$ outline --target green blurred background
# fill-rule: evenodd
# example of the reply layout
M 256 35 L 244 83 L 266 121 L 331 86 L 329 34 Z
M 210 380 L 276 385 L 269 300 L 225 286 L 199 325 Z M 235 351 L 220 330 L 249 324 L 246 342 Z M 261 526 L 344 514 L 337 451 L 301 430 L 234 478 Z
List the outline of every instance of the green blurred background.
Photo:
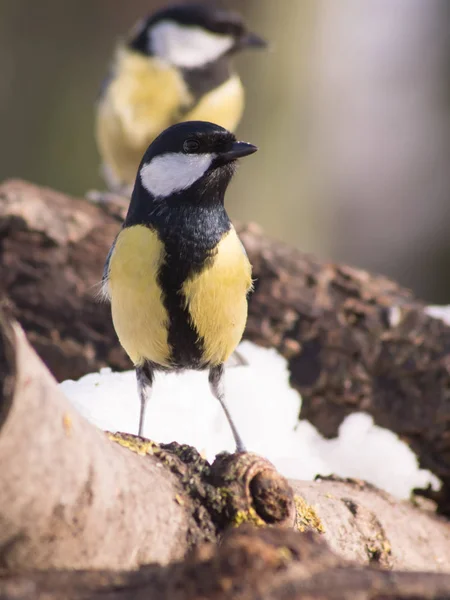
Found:
M 259 146 L 261 150 L 242 166 L 228 196 L 229 213 L 236 219 L 259 222 L 269 234 L 329 260 L 341 260 L 394 277 L 430 302 L 450 302 L 447 266 L 450 261 L 449 225 L 450 175 L 450 3 L 446 0 L 223 0 L 221 4 L 241 11 L 252 28 L 272 42 L 270 52 L 248 52 L 236 61 L 247 91 L 247 106 L 238 136 Z M 138 18 L 167 3 L 160 0 L 100 0 L 63 2 L 56 0 L 0 0 L 0 106 L 2 139 L 0 162 L 0 179 L 20 177 L 78 195 L 104 187 L 99 176 L 99 161 L 93 136 L 94 102 L 116 41 Z

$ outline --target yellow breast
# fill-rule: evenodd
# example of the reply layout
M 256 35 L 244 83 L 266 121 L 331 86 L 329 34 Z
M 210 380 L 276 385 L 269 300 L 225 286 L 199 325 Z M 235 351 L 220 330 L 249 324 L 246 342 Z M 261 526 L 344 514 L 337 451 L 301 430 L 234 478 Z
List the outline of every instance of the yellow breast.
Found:
M 117 52 L 115 73 L 98 105 L 96 124 L 96 138 L 102 160 L 116 185 L 133 185 L 139 164 L 148 146 L 159 133 L 171 125 L 184 120 L 202 120 L 216 123 L 232 131 L 236 128 L 242 115 L 244 104 L 244 92 L 239 77 L 234 75 L 224 83 L 201 98 L 199 102 L 193 106 L 193 99 L 180 72 L 158 59 L 146 57 L 122 47 Z
M 96 133 L 98 146 L 103 161 L 119 183 L 133 184 L 140 161 L 147 147 L 160 132 L 180 119 L 181 111 L 192 103 L 192 99 L 179 72 L 157 59 L 151 59 L 121 47 L 117 54 L 115 74 L 99 104 L 97 112 Z
M 143 225 L 138 225 L 124 229 L 119 235 L 110 260 L 108 285 L 111 301 L 113 323 L 121 344 L 135 365 L 140 364 L 146 359 L 164 366 L 169 365 L 170 353 L 167 339 L 168 315 L 162 301 L 162 293 L 157 281 L 157 273 L 164 260 L 164 248 L 156 233 Z
M 217 365 L 225 362 L 235 349 L 242 337 L 247 319 L 247 295 L 252 286 L 251 273 L 251 266 L 233 227 L 222 239 L 217 248 L 217 253 L 211 265 L 185 282 L 182 289 L 186 304 L 192 319 L 192 323 L 204 342 L 204 353 L 203 358 L 212 365 Z
M 198 120 L 209 121 L 217 124 L 231 131 L 236 129 L 242 116 L 244 105 L 244 90 L 238 75 L 234 75 L 221 85 L 204 96 L 186 116 L 184 120 Z

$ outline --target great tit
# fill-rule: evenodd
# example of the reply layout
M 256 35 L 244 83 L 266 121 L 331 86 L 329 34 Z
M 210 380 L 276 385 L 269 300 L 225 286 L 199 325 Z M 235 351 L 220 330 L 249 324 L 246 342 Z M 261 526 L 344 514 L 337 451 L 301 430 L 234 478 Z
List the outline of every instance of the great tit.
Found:
M 226 407 L 223 384 L 224 364 L 241 340 L 247 317 L 247 296 L 252 287 L 251 264 L 224 207 L 224 195 L 233 175 L 237 159 L 254 153 L 257 149 L 254 145 L 236 140 L 234 134 L 215 124 L 200 120 L 173 125 L 160 134 L 147 149 L 139 167 L 126 219 L 108 255 L 103 276 L 103 290 L 111 305 L 113 323 L 120 342 L 135 366 L 141 406 L 138 435 L 142 435 L 146 406 L 154 380 L 154 371 L 209 370 L 209 381 L 212 392 L 222 405 L 233 433 L 237 449 L 241 451 L 244 446 Z
M 96 138 L 103 165 L 103 174 L 110 191 L 123 193 L 131 190 L 139 163 L 147 147 L 160 132 L 171 125 L 181 121 L 196 120 L 212 121 L 232 131 L 238 126 L 244 107 L 244 92 L 240 79 L 232 68 L 231 59 L 239 51 L 248 47 L 263 47 L 267 44 L 262 38 L 248 31 L 240 16 L 230 11 L 199 4 L 187 4 L 163 9 L 137 24 L 126 39 L 118 44 L 112 67 L 101 92 L 97 105 Z

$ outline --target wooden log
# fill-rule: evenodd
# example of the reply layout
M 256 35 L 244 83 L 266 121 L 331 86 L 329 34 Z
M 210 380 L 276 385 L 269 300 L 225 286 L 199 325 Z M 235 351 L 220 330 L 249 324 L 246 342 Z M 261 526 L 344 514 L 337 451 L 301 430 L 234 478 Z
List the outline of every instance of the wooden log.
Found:
M 184 491 L 176 477 L 153 456 L 140 456 L 110 441 L 105 434 L 87 422 L 68 403 L 53 378 L 27 342 L 22 330 L 17 325 L 11 326 L 4 318 L 0 318 L 0 362 L 2 366 L 0 384 L 0 563 L 3 570 L 27 568 L 133 568 L 145 562 L 158 561 L 163 563 L 182 557 L 188 546 L 187 535 L 190 525 L 187 511 L 175 498 Z
M 317 535 L 274 528 L 257 529 L 247 525 L 233 530 L 226 535 L 221 545 L 207 544 L 193 552 L 183 561 L 166 566 L 148 565 L 135 572 L 86 572 L 68 571 L 32 572 L 10 575 L 0 579 L 0 597 L 4 600 L 99 600 L 196 600 L 200 598 L 211 600 L 292 600 L 353 598 L 360 600 L 442 599 L 450 597 L 450 575 L 419 572 L 392 572 L 368 567 L 362 568 L 337 557 Z
M 222 455 L 210 467 L 193 448 L 173 444 L 162 446 L 136 436 L 104 433 L 89 423 L 66 401 L 56 382 L 28 343 L 22 330 L 17 324 L 12 324 L 0 312 L 0 570 L 11 571 L 27 568 L 131 569 L 148 562 L 166 563 L 183 556 L 189 547 L 205 540 L 215 540 L 218 533 L 231 523 L 248 521 L 294 526 L 295 508 L 292 491 L 288 483 L 268 461 L 252 454 Z
M 323 528 L 323 536 L 333 551 L 340 556 L 359 563 L 395 570 L 437 571 L 450 572 L 450 558 L 448 551 L 450 544 L 450 523 L 445 519 L 425 510 L 420 510 L 409 502 L 399 501 L 388 494 L 363 481 L 330 476 L 316 478 L 316 481 L 306 482 L 291 481 L 292 488 L 297 496 L 298 514 L 302 513 L 302 506 L 312 507 L 315 515 Z M 300 517 L 297 522 L 301 526 L 302 521 Z
M 450 328 L 445 322 L 430 315 L 425 304 L 391 280 L 343 265 L 322 262 L 286 245 L 269 239 L 253 227 L 247 227 L 239 233 L 250 256 L 257 278 L 256 290 L 251 298 L 246 337 L 258 344 L 276 347 L 288 360 L 291 384 L 302 394 L 301 418 L 309 421 L 326 437 L 336 437 L 341 423 L 350 413 L 363 411 L 370 414 L 376 424 L 394 431 L 417 454 L 420 466 L 431 471 L 442 480 L 440 493 L 421 492 L 435 499 L 441 512 L 450 516 L 450 359 Z
M 421 466 L 434 472 L 444 483 L 436 498 L 440 512 L 450 513 L 450 327 L 429 315 L 424 304 L 392 281 L 347 266 L 321 262 L 281 243 L 269 240 L 255 226 L 240 226 L 239 231 L 254 266 L 255 290 L 250 300 L 248 324 L 245 337 L 259 344 L 277 348 L 288 360 L 292 385 L 300 391 L 303 399 L 301 417 L 309 420 L 327 437 L 335 436 L 343 419 L 354 411 L 367 411 L 378 425 L 391 429 L 407 442 L 418 456 Z M 58 379 L 75 378 L 107 365 L 115 369 L 125 369 L 131 366 L 117 342 L 112 326 L 108 307 L 96 301 L 95 295 L 108 249 L 118 230 L 123 208 L 95 206 L 83 199 L 76 199 L 19 181 L 9 181 L 0 186 L 0 292 L 8 293 L 8 309 L 22 324 L 33 346 Z
M 205 541 L 216 542 L 229 527 L 249 523 L 318 532 L 341 557 L 389 568 L 450 571 L 450 524 L 442 518 L 416 508 L 409 503 L 395 501 L 388 495 L 360 482 L 333 480 L 310 482 L 287 482 L 267 460 L 251 453 L 219 454 L 211 466 L 193 448 L 176 444 L 160 445 L 136 436 L 101 432 L 77 414 L 63 396 L 55 381 L 30 346 L 18 324 L 12 325 L 2 316 L 0 320 L 0 465 L 0 571 L 9 572 L 27 569 L 132 569 L 149 562 L 167 563 L 183 557 L 187 550 Z

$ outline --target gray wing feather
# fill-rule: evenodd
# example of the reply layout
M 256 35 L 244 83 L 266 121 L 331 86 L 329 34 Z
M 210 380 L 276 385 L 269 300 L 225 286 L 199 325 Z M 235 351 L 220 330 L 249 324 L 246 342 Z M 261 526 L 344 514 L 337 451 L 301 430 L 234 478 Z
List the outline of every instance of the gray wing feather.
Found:
M 110 260 L 114 250 L 117 241 L 117 237 L 116 237 L 108 253 L 104 267 L 102 276 L 101 287 L 101 297 L 106 300 L 110 300 L 110 295 L 108 287 L 109 274 L 110 266 Z

